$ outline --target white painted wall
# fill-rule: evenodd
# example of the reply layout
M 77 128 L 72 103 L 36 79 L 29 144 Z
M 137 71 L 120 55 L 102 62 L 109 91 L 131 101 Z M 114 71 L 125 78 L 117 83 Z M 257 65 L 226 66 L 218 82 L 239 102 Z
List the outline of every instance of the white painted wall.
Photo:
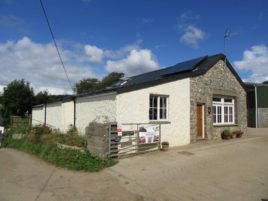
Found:
M 61 102 L 57 102 L 55 103 L 50 103 L 46 105 L 47 109 L 46 116 L 47 114 L 46 120 L 46 124 L 51 127 L 57 129 L 62 129 L 62 115 Z
M 161 127 L 161 141 L 168 141 L 170 144 L 170 146 L 178 146 L 188 144 L 190 143 L 190 78 L 179 80 L 163 84 L 142 89 L 124 93 L 117 95 L 116 100 L 116 118 L 117 122 L 124 124 L 125 123 L 149 123 L 149 100 L 150 94 L 168 95 L 168 123 L 162 124 Z
M 44 124 L 45 113 L 44 106 L 38 106 L 40 107 L 36 107 L 32 108 L 32 124 L 33 126 L 36 125 Z
M 71 100 L 72 101 L 64 102 L 61 104 L 62 116 L 61 120 L 62 122 L 61 131 L 66 132 L 69 130 L 71 124 L 73 127 L 74 123 L 74 102 Z
M 116 105 L 115 101 L 116 97 L 116 93 L 105 93 L 107 94 L 102 94 L 93 96 L 83 97 L 77 97 L 76 104 L 76 126 L 80 134 L 85 134 L 85 129 L 88 125 L 91 122 L 99 118 L 106 116 L 108 117 L 109 121 L 115 121 L 116 119 Z

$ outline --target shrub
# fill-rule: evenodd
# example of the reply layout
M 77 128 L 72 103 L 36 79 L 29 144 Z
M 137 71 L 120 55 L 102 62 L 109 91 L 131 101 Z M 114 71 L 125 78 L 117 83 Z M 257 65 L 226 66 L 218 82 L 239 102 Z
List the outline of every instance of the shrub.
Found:
M 76 170 L 91 171 L 98 171 L 104 168 L 115 164 L 115 161 L 98 157 L 92 155 L 88 152 L 83 152 L 79 150 L 67 148 L 59 148 L 56 144 L 48 142 L 44 143 L 37 143 L 30 141 L 26 138 L 18 140 L 11 139 L 13 138 L 9 136 L 4 139 L 3 146 L 5 147 L 9 147 L 18 149 L 35 155 L 51 163 L 61 167 L 65 167 L 69 169 Z
M 12 128 L 12 132 L 15 133 L 22 134 L 26 134 L 30 133 L 31 129 L 32 131 L 32 126 L 28 124 L 25 124 L 21 125 L 22 126 Z

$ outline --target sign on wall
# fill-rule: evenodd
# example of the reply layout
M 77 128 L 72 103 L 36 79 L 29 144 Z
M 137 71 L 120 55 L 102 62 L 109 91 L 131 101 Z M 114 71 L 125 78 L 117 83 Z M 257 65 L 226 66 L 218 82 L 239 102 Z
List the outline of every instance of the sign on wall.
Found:
M 153 124 L 140 124 L 142 125 L 138 125 L 139 135 L 139 144 L 145 144 L 158 143 L 160 139 L 159 134 L 159 125 Z

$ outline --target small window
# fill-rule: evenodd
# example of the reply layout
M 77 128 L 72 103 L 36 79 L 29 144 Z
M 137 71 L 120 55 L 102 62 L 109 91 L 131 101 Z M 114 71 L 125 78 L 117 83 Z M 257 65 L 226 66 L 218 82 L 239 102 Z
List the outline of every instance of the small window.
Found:
M 167 99 L 168 97 L 166 96 L 150 95 L 150 101 L 149 116 L 149 120 L 167 120 Z

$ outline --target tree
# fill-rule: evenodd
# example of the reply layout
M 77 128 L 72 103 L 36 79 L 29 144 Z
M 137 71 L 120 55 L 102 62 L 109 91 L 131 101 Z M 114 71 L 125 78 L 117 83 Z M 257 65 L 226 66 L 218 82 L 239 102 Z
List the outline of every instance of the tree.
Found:
M 97 86 L 99 82 L 99 80 L 95 78 L 85 78 L 81 80 L 77 83 L 75 85 L 73 89 L 77 94 L 89 92 L 91 92 L 97 89 Z
M 113 72 L 111 73 L 105 77 L 100 81 L 98 79 L 94 78 L 86 78 L 81 80 L 77 83 L 75 85 L 73 89 L 77 94 L 89 92 L 93 92 L 97 90 L 105 89 L 105 88 L 110 86 L 114 84 L 120 80 L 124 75 L 123 73 L 119 73 Z
M 25 116 L 26 112 L 31 113 L 31 110 L 33 98 L 34 95 L 33 90 L 30 86 L 29 82 L 24 81 L 24 79 L 20 80 L 15 80 L 9 83 L 4 89 L 3 95 L 2 98 L 2 107 L 1 111 L 2 115 L 5 119 L 9 119 L 10 115 L 14 115 Z
M 102 79 L 102 81 L 98 84 L 100 85 L 99 88 L 102 89 L 106 88 L 107 87 L 111 86 L 117 82 L 123 77 L 124 77 L 124 73 L 121 73 L 113 72 L 111 73 Z
M 41 91 L 39 92 L 34 96 L 33 101 L 33 105 L 32 103 L 33 107 L 35 105 L 45 104 L 47 103 L 60 101 L 64 99 L 64 98 L 68 96 L 69 95 L 52 95 L 48 93 L 50 92 L 46 91 Z

